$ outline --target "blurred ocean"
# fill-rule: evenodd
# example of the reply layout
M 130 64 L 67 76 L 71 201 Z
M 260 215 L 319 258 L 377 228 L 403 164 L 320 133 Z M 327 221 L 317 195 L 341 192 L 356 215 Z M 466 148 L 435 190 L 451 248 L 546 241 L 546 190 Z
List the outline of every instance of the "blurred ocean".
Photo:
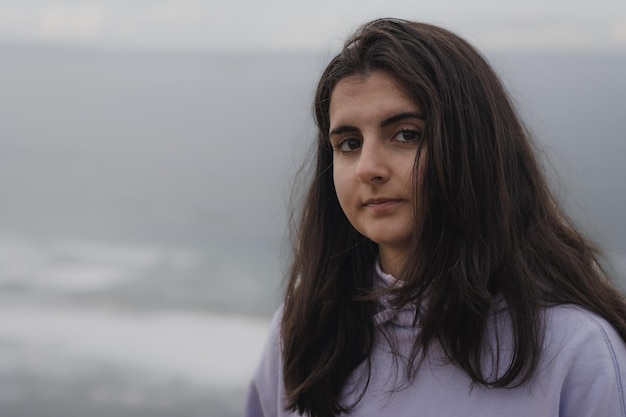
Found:
M 290 254 L 285 239 L 291 182 L 306 155 L 313 137 L 310 104 L 315 83 L 328 54 L 227 54 L 122 52 L 6 46 L 0 47 L 0 396 L 1 416 L 236 416 L 242 413 L 246 387 L 263 345 L 271 316 L 280 301 L 280 283 Z M 626 222 L 621 218 L 626 207 L 626 139 L 622 122 L 626 116 L 626 54 L 595 54 L 513 52 L 488 55 L 509 87 L 524 117 L 544 150 L 557 192 L 579 224 L 610 253 L 611 266 L 624 289 L 626 280 Z

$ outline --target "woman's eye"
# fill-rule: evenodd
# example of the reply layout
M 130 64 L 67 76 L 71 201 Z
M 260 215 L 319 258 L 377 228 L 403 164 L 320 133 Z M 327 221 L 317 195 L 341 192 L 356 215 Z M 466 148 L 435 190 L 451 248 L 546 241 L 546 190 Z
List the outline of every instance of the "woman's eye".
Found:
M 409 143 L 418 141 L 421 137 L 421 133 L 419 131 L 410 129 L 404 129 L 397 133 L 395 137 L 397 141 L 405 143 Z
M 341 140 L 335 145 L 335 149 L 341 152 L 350 152 L 360 148 L 362 142 L 358 139 L 352 138 L 347 138 L 342 140 Z

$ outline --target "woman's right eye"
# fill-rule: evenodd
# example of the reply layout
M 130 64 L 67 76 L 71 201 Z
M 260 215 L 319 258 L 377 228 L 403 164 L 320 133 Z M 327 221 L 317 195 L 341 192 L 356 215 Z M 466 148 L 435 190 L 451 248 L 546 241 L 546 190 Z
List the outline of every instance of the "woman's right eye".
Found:
M 351 152 L 361 147 L 361 140 L 354 138 L 346 138 L 337 142 L 334 148 L 338 151 L 344 153 Z

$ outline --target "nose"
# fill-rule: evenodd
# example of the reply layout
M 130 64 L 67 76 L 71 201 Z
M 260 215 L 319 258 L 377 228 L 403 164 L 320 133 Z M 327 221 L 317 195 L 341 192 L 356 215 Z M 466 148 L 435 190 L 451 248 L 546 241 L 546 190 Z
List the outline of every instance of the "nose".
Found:
M 356 169 L 357 178 L 364 183 L 384 183 L 389 177 L 389 167 L 388 165 L 384 147 L 375 140 L 365 140 L 360 150 L 359 158 Z

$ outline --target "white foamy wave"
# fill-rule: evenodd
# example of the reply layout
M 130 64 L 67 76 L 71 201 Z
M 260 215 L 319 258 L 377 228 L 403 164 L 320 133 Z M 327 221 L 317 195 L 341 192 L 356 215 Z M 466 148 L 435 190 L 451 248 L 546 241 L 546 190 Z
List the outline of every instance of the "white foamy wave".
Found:
M 0 239 L 0 285 L 7 287 L 16 287 L 29 290 L 44 290 L 50 292 L 86 292 L 107 289 L 139 277 L 145 272 L 157 268 L 168 267 L 176 269 L 193 267 L 196 262 L 195 255 L 185 251 L 159 248 L 106 244 L 94 242 L 67 240 L 44 240 L 38 241 L 22 239 L 6 239 Z
M 118 367 L 141 371 L 167 379 L 173 378 L 220 389 L 245 389 L 261 354 L 269 327 L 269 318 L 261 319 L 222 315 L 177 312 L 142 314 L 135 314 L 74 307 L 49 307 L 32 305 L 0 306 L 0 338 L 3 346 L 13 346 L 13 356 L 10 361 L 0 361 L 0 368 L 7 370 L 12 367 L 32 367 L 44 375 L 49 367 L 51 373 L 58 372 L 58 361 L 67 363 L 68 372 L 80 373 L 80 368 L 90 364 L 108 364 Z M 32 357 L 38 357 L 37 363 L 29 362 Z

